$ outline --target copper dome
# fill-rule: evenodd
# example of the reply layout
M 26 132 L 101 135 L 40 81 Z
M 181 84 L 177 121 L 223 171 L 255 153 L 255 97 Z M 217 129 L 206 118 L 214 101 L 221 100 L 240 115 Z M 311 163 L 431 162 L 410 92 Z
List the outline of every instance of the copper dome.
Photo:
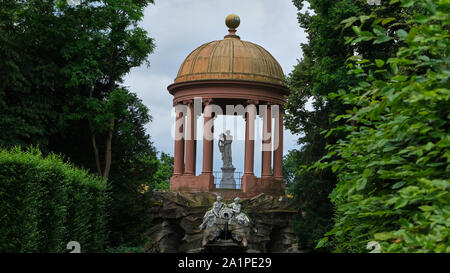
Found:
M 174 82 L 175 84 L 185 82 L 204 80 L 231 80 L 254 81 L 273 84 L 281 86 L 285 86 L 284 81 L 284 75 L 281 66 L 269 52 L 260 46 L 250 42 L 240 40 L 239 36 L 235 35 L 233 31 L 231 34 L 226 36 L 223 40 L 213 41 L 202 45 L 189 54 L 182 64 Z

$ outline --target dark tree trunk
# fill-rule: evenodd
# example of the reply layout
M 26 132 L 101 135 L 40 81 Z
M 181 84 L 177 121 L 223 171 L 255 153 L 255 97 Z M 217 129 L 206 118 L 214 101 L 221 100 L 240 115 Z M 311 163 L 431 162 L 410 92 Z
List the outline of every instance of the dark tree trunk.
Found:
M 103 178 L 107 179 L 109 176 L 110 169 L 112 158 L 112 154 L 111 156 L 112 151 L 111 147 L 112 143 L 112 139 L 114 127 L 114 118 L 113 118 L 109 120 L 109 129 L 108 136 L 106 141 L 105 156 L 105 166 L 103 174 Z

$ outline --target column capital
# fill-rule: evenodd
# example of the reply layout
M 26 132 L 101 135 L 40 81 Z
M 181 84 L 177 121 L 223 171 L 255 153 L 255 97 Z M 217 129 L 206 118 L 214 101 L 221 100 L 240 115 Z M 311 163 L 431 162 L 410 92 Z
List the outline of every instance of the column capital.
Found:
M 183 100 L 181 103 L 184 105 L 189 106 L 187 107 L 194 105 L 194 101 L 193 99 L 189 99 L 187 100 Z
M 243 112 L 242 118 L 245 120 L 247 120 L 247 118 L 250 112 L 251 112 L 256 116 L 253 118 L 257 118 L 256 117 L 258 110 L 256 105 L 254 104 L 248 104 L 245 109 L 244 114 Z M 252 106 L 254 107 L 251 107 Z
M 202 98 L 202 103 L 206 106 L 211 105 L 209 104 L 213 103 L 213 99 L 211 98 L 204 98 L 203 100 Z
M 214 102 L 215 101 L 211 98 L 205 98 L 207 99 L 202 99 L 202 104 L 203 102 L 204 107 L 203 111 L 204 117 L 208 117 L 214 119 L 218 118 L 217 117 L 216 112 L 212 110 L 214 109 L 208 109 L 211 111 L 206 111 L 207 107 L 213 104 Z
M 202 115 L 201 110 L 199 111 L 197 110 L 196 112 L 195 105 L 195 100 L 193 99 L 189 99 L 187 100 L 183 100 L 181 104 L 184 105 L 189 108 L 193 108 L 194 112 L 195 112 L 194 114 L 194 118 L 196 119 Z
M 180 106 L 182 106 L 185 105 L 181 102 L 177 101 L 178 102 L 174 101 L 173 102 L 173 107 Z
M 246 101 L 247 103 L 247 105 L 253 105 L 251 104 L 256 105 L 257 105 L 261 102 L 259 100 L 251 99 L 250 99 Z
M 266 107 L 266 111 L 264 111 L 260 108 L 258 110 L 258 117 L 262 118 L 266 118 L 265 117 L 267 113 L 267 112 L 271 112 L 271 106 L 270 108 L 271 104 L 269 103 L 262 103 L 261 102 L 260 107 L 262 106 L 262 107 Z

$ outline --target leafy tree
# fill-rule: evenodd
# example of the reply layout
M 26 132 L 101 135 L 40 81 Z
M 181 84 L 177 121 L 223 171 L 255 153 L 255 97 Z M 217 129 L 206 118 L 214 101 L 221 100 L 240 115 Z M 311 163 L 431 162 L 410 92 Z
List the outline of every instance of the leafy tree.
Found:
M 56 123 L 56 114 L 52 106 L 55 102 L 54 98 L 55 92 L 58 88 L 57 82 L 61 75 L 58 70 L 58 64 L 63 59 L 58 54 L 58 49 L 63 39 L 60 40 L 61 34 L 48 26 L 54 23 L 54 14 L 55 10 L 52 4 L 48 2 L 32 1 L 8 1 L 2 1 L 2 7 L 0 11 L 0 117 L 0 146 L 5 147 L 30 144 L 39 145 L 43 148 L 48 144 L 49 135 L 55 130 L 51 125 Z
M 298 167 L 299 156 L 300 154 L 298 150 L 290 150 L 287 155 L 286 154 L 283 158 L 283 178 L 286 183 L 286 192 L 289 194 L 293 194 L 294 190 L 293 188 L 295 185 L 295 178 Z
M 309 0 L 309 9 L 303 10 L 305 0 L 293 0 L 294 5 L 298 8 L 298 22 L 308 35 L 308 44 L 301 44 L 303 57 L 289 75 L 288 82 L 291 92 L 286 105 L 286 127 L 294 133 L 302 135 L 297 142 L 303 147 L 297 151 L 291 151 L 288 157 L 295 161 L 294 168 L 289 168 L 292 184 L 289 188 L 294 192 L 295 199 L 300 209 L 300 214 L 296 220 L 296 233 L 302 248 L 313 250 L 317 242 L 332 224 L 333 208 L 328 196 L 336 182 L 336 176 L 328 169 L 317 171 L 309 171 L 301 165 L 309 166 L 326 153 L 325 147 L 327 143 L 333 143 L 339 136 L 325 139 L 321 132 L 332 127 L 329 116 L 333 114 L 345 112 L 345 108 L 341 103 L 328 100 L 326 96 L 331 92 L 345 87 L 352 82 L 352 77 L 346 74 L 346 58 L 353 54 L 354 48 L 350 45 L 345 45 L 345 37 L 349 31 L 343 31 L 335 27 L 342 21 L 350 16 L 361 13 L 361 7 L 353 1 L 347 0 L 336 1 L 322 0 Z M 308 102 L 312 102 L 312 109 L 307 108 Z M 313 10 L 314 14 L 310 14 L 309 10 Z
M 123 85 L 123 78 L 132 68 L 148 62 L 147 58 L 154 48 L 154 42 L 137 23 L 142 19 L 144 9 L 152 0 L 105 0 L 101 1 L 81 0 L 79 5 L 71 5 L 62 0 L 42 1 L 3 1 L 0 13 L 0 57 L 0 130 L 0 146 L 7 146 L 38 144 L 44 153 L 54 152 L 64 155 L 71 163 L 97 173 L 100 177 L 107 178 L 112 201 L 110 205 L 111 215 L 110 227 L 112 236 L 120 232 L 121 236 L 111 237 L 111 243 L 120 244 L 121 237 L 132 242 L 143 229 L 139 218 L 148 206 L 138 191 L 143 183 L 149 184 L 159 163 L 156 151 L 144 127 L 151 119 L 146 106 Z M 120 217 L 127 219 L 128 227 L 120 223 Z M 121 205 L 120 200 L 127 200 Z
M 450 228 L 449 161 L 449 97 L 449 32 L 448 27 L 450 6 L 447 1 L 427 0 L 404 0 L 400 2 L 395 0 L 381 9 L 375 9 L 368 15 L 356 16 L 343 22 L 344 27 L 352 26 L 356 36 L 348 38 L 348 43 L 369 42 L 375 44 L 394 41 L 399 47 L 390 58 L 379 59 L 358 55 L 351 57 L 350 72 L 358 78 L 358 83 L 347 89 L 340 90 L 335 100 L 354 107 L 351 111 L 337 118 L 348 121 L 328 133 L 344 131 L 349 132 L 345 138 L 329 146 L 329 153 L 315 166 L 319 168 L 331 167 L 338 177 L 338 184 L 330 196 L 336 207 L 335 226 L 320 242 L 318 246 L 331 239 L 336 252 L 360 252 L 364 250 L 368 241 L 375 240 L 381 242 L 382 252 L 450 252 Z M 404 11 L 410 19 L 405 21 L 383 16 L 379 11 L 387 8 Z
M 132 161 L 124 162 L 117 164 L 113 162 L 113 167 L 110 182 L 113 188 L 112 191 L 114 201 L 111 205 L 111 211 L 114 216 L 111 221 L 110 228 L 111 229 L 110 242 L 111 246 L 133 247 L 141 245 L 147 238 L 142 234 L 150 227 L 151 219 L 147 210 L 152 204 L 151 195 L 156 190 L 169 190 L 169 180 L 173 172 L 173 157 L 161 152 L 159 159 L 156 155 L 156 151 L 147 149 L 138 156 L 135 156 Z M 127 180 L 127 184 L 122 182 Z M 136 149 L 139 149 L 137 145 Z
M 151 189 L 156 190 L 168 191 L 170 186 L 170 177 L 172 176 L 173 172 L 174 158 L 168 154 L 164 153 L 161 153 L 160 159 L 158 161 L 158 165 L 157 170 L 153 175 L 152 184 Z
M 147 37 L 147 32 L 137 25 L 143 16 L 143 9 L 150 1 L 103 1 L 100 5 L 95 1 L 84 1 L 79 7 L 63 6 L 69 21 L 81 27 L 71 29 L 74 39 L 62 50 L 69 62 L 62 69 L 70 78 L 69 85 L 73 98 L 66 107 L 59 124 L 70 132 L 74 125 L 82 130 L 82 142 L 75 140 L 77 147 L 68 147 L 63 143 L 70 139 L 77 138 L 77 134 L 67 134 L 60 140 L 62 149 L 89 149 L 91 154 L 83 153 L 74 159 L 89 165 L 102 177 L 110 179 L 112 201 L 110 207 L 112 217 L 110 223 L 110 246 L 116 246 L 125 244 L 136 245 L 143 241 L 142 234 L 149 225 L 150 219 L 146 213 L 150 203 L 150 193 L 141 194 L 142 186 L 149 183 L 158 166 L 157 152 L 145 131 L 144 125 L 151 121 L 148 110 L 136 96 L 121 85 L 123 78 L 133 67 L 138 66 L 147 61 L 147 57 L 154 49 L 153 39 Z
M 118 135 L 113 140 L 112 145 L 114 148 L 112 155 L 111 174 L 108 180 L 111 186 L 112 202 L 110 207 L 112 216 L 110 223 L 110 246 L 126 245 L 131 246 L 138 246 L 145 238 L 141 235 L 150 225 L 150 217 L 147 213 L 147 209 L 151 206 L 151 192 L 142 191 L 144 186 L 154 182 L 153 178 L 158 170 L 160 163 L 157 157 L 157 152 L 145 131 L 144 124 L 150 121 L 148 110 L 136 96 L 135 94 L 130 93 L 124 97 L 131 97 L 132 99 L 126 107 L 129 110 L 122 113 L 117 120 L 117 124 L 114 135 Z
M 292 171 L 295 181 L 293 187 L 295 197 L 302 211 L 297 220 L 297 234 L 304 249 L 313 249 L 323 233 L 332 226 L 333 206 L 330 201 L 329 195 L 337 182 L 336 176 L 329 167 L 315 170 L 307 168 L 327 153 L 326 146 L 332 144 L 345 137 L 348 132 L 344 130 L 337 132 L 329 137 L 323 133 L 328 130 L 351 121 L 340 120 L 332 121 L 337 117 L 352 110 L 353 106 L 332 99 L 340 89 L 344 89 L 357 83 L 358 79 L 355 75 L 347 73 L 347 59 L 356 53 L 368 58 L 385 58 L 393 54 L 398 46 L 393 40 L 382 40 L 388 38 L 382 37 L 375 43 L 368 42 L 364 31 L 358 42 L 346 43 L 346 37 L 353 35 L 353 30 L 348 27 L 344 28 L 340 26 L 341 21 L 348 26 L 355 22 L 352 18 L 369 13 L 375 10 L 388 21 L 397 18 L 397 22 L 401 24 L 409 19 L 412 12 L 399 9 L 390 9 L 384 6 L 371 6 L 364 0 L 340 0 L 336 1 L 326 0 L 312 0 L 308 1 L 294 0 L 294 5 L 299 9 L 298 18 L 300 25 L 308 35 L 308 44 L 302 44 L 303 57 L 289 75 L 288 81 L 291 91 L 287 104 L 286 127 L 293 132 L 301 135 L 298 142 L 302 146 L 299 150 L 294 152 L 297 159 L 297 169 Z M 303 9 L 305 1 L 309 3 L 309 9 Z M 393 31 L 401 26 L 393 26 Z M 362 17 L 363 21 L 370 18 Z M 308 109 L 307 104 L 313 106 Z
M 70 78 L 69 87 L 75 87 L 72 92 L 73 104 L 69 103 L 67 120 L 87 120 L 89 126 L 91 143 L 94 153 L 96 169 L 99 175 L 105 178 L 109 177 L 112 160 L 112 142 L 115 127 L 121 114 L 127 111 L 126 106 L 128 101 L 132 99 L 119 85 L 131 68 L 138 66 L 147 61 L 147 56 L 153 52 L 154 46 L 153 39 L 147 37 L 146 31 L 137 25 L 143 16 L 143 10 L 152 0 L 139 0 L 119 1 L 115 0 L 103 1 L 84 0 L 79 6 L 62 5 L 61 9 L 65 14 L 65 22 L 78 27 L 69 27 L 73 38 L 62 50 L 63 55 L 69 61 L 62 69 Z M 103 165 L 100 154 L 100 145 L 104 150 Z M 103 144 L 99 144 L 98 138 L 104 139 Z

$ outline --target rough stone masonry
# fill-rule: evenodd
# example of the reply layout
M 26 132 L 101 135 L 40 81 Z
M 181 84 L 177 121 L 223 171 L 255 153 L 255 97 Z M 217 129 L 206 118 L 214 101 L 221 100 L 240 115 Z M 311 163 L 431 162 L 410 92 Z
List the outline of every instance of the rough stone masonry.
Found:
M 170 253 L 184 253 L 203 252 L 202 244 L 202 231 L 198 228 L 202 221 L 204 213 L 212 207 L 217 195 L 213 193 L 204 192 L 194 193 L 164 192 L 154 193 L 153 199 L 154 205 L 149 211 L 153 219 L 151 228 L 145 233 L 150 239 L 144 248 L 145 252 Z M 242 208 L 255 223 L 258 231 L 251 233 L 248 242 L 247 253 L 292 253 L 301 252 L 298 248 L 292 226 L 293 216 L 298 213 L 293 204 L 292 199 L 285 197 L 275 197 L 261 194 L 254 197 L 241 200 Z

